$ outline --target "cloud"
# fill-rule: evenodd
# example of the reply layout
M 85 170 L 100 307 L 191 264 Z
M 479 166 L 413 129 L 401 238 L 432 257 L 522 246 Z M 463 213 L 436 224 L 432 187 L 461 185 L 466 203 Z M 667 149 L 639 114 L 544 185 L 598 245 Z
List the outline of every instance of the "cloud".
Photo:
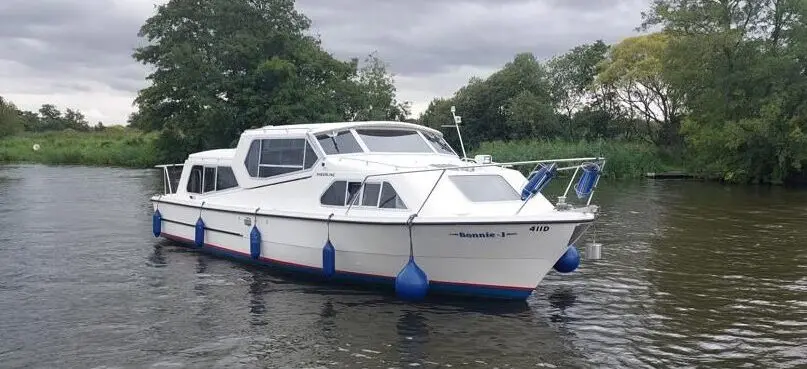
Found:
M 433 97 L 450 95 L 474 76 L 484 77 L 501 67 L 517 53 L 528 51 L 541 58 L 549 58 L 581 43 L 602 39 L 608 43 L 632 35 L 649 0 L 410 0 L 404 1 L 382 0 L 297 0 L 297 7 L 312 20 L 312 32 L 320 35 L 324 47 L 339 58 L 363 57 L 375 50 L 395 74 L 400 99 L 412 101 L 415 113 L 422 111 Z M 91 121 L 102 120 L 107 124 L 124 123 L 132 108 L 132 102 L 138 90 L 146 85 L 146 68 L 132 59 L 132 50 L 143 42 L 136 36 L 140 26 L 154 12 L 155 0 L 4 0 L 0 2 L 0 94 L 23 108 L 35 110 L 43 103 L 56 103 L 60 108 L 72 107 L 83 111 Z

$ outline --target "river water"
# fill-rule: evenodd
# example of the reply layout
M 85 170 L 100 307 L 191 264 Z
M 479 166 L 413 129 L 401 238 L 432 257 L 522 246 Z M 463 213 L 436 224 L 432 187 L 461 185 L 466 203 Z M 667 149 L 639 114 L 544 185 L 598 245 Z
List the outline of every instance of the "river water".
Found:
M 597 241 L 603 243 L 602 260 L 582 262 L 580 269 L 569 275 L 550 274 L 526 303 L 440 300 L 419 304 L 401 303 L 389 294 L 312 283 L 196 253 L 151 235 L 149 196 L 163 189 L 159 173 L 145 170 L 24 165 L 0 167 L 0 368 L 373 368 L 434 367 L 479 368 L 726 367 L 807 368 L 807 190 L 761 187 L 733 187 L 712 183 L 673 181 L 602 182 L 596 198 L 603 212 L 596 229 Z

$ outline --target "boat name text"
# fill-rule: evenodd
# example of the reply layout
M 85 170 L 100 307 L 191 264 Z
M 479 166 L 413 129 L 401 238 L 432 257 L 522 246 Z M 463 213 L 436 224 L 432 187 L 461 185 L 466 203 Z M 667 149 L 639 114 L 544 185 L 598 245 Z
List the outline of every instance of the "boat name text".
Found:
M 517 233 L 513 232 L 473 232 L 475 233 L 469 232 L 459 232 L 457 233 L 450 233 L 451 236 L 456 236 L 460 238 L 505 238 L 505 237 L 517 235 Z

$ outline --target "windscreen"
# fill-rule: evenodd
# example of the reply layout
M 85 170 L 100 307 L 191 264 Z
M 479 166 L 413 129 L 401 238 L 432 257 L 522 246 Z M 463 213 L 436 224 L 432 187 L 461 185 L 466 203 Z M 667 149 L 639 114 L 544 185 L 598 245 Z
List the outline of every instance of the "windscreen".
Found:
M 421 153 L 433 153 L 433 151 L 428 143 L 414 130 L 386 129 L 357 129 L 356 131 L 369 150 L 372 152 L 398 152 Z

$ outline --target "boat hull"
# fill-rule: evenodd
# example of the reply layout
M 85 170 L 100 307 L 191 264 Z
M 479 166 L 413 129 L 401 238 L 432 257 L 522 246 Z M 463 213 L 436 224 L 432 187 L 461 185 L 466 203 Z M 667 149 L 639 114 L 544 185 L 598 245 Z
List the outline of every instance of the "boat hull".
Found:
M 335 275 L 330 278 L 335 281 L 366 283 L 393 287 L 396 276 L 408 261 L 410 252 L 410 228 L 404 223 L 392 224 L 351 222 L 264 214 L 256 215 L 219 210 L 162 203 L 158 204 L 162 217 L 160 236 L 170 239 L 210 253 L 290 271 L 323 276 L 323 247 L 329 239 L 335 249 Z M 519 221 L 483 224 L 436 223 L 420 224 L 416 220 L 411 227 L 411 249 L 416 263 L 425 273 L 429 281 L 428 294 L 433 295 L 458 295 L 475 297 L 522 300 L 527 299 L 566 249 L 578 223 L 572 222 L 557 223 L 534 221 Z M 254 226 L 260 230 L 262 239 L 259 258 L 250 257 L 250 232 Z M 204 247 L 195 247 L 195 223 L 200 216 L 205 221 Z

